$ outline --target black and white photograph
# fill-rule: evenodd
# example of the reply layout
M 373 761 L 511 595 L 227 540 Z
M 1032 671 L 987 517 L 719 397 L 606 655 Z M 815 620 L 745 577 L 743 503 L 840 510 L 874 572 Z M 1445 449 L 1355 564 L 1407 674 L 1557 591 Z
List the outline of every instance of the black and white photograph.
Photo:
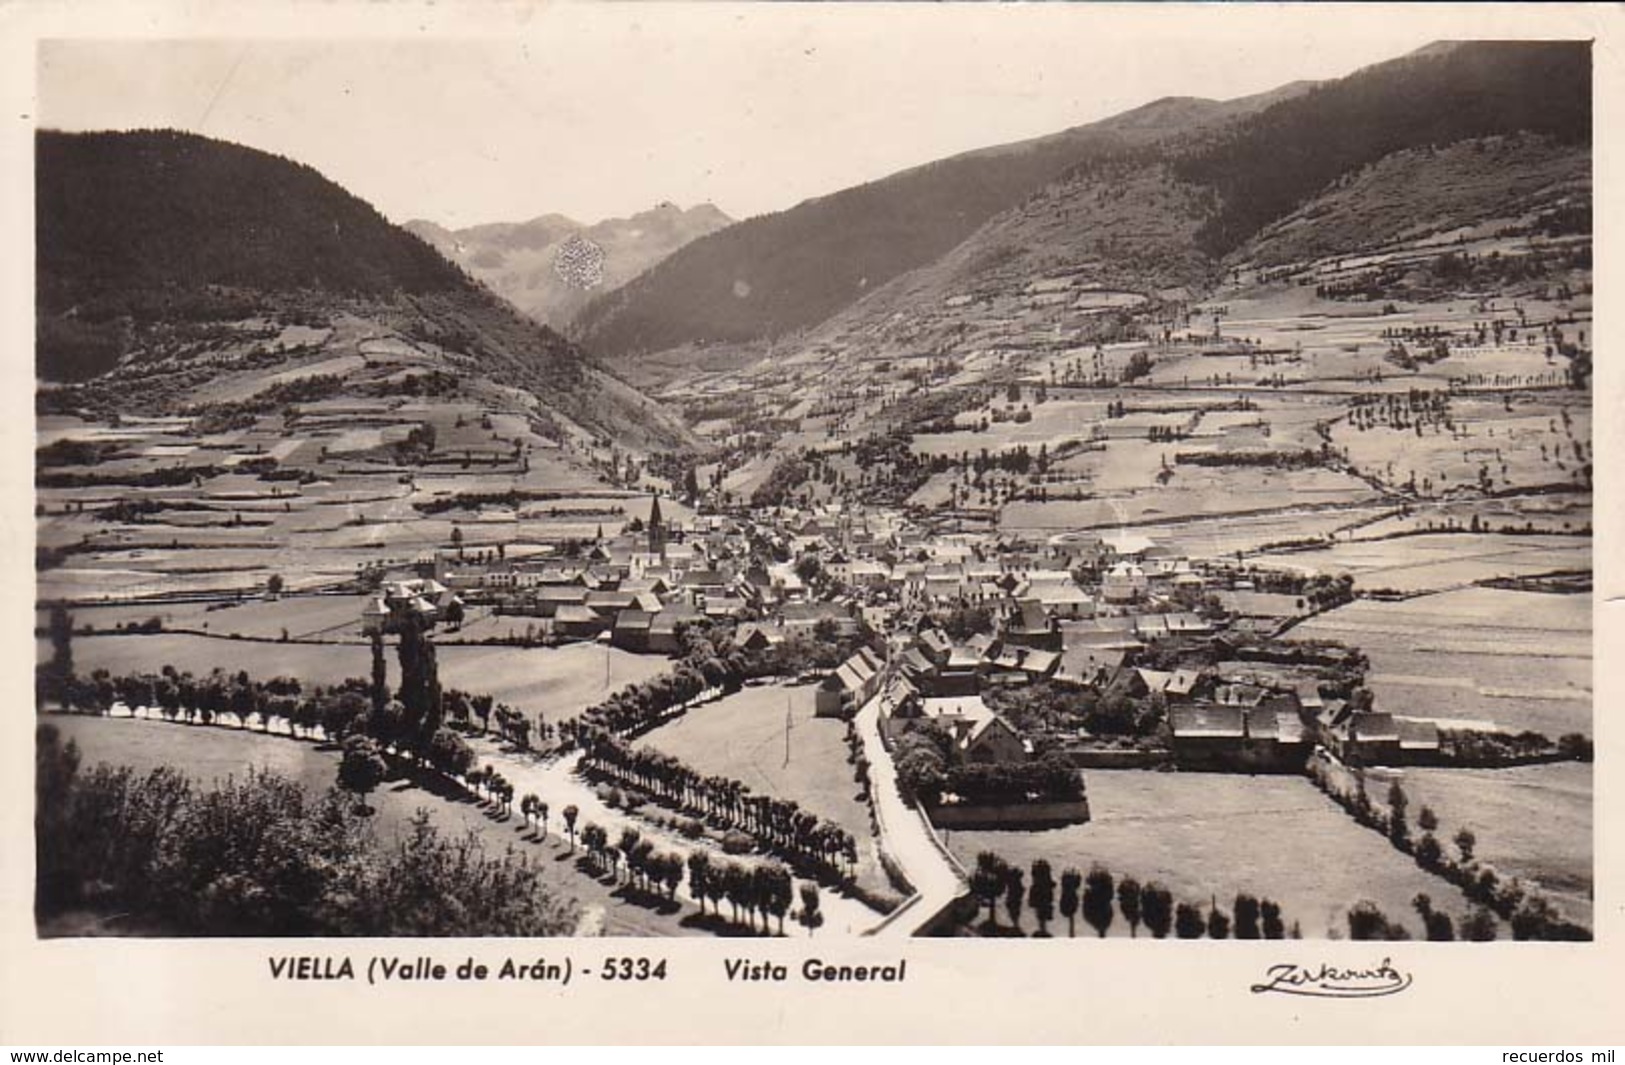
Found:
M 1625 697 L 1607 650 L 1620 642 L 1619 481 L 1597 454 L 1625 446 L 1617 369 L 1593 353 L 1620 332 L 1602 292 L 1621 273 L 1607 189 L 1618 188 L 1619 11 L 1581 5 L 285 3 L 0 9 L 3 333 L 15 376 L 0 393 L 5 595 L 18 659 L 31 618 L 33 697 L 0 746 L 0 1045 L 709 1043 L 1504 1044 L 1506 1048 L 1616 1043 L 1621 805 L 1606 705 Z
M 37 937 L 675 937 L 1091 940 L 1585 941 L 1594 938 L 1592 42 L 1581 39 L 1425 39 L 1398 21 L 1377 33 L 1177 43 L 1168 60 L 1077 33 L 1041 35 L 1020 19 L 897 63 L 896 39 L 844 32 L 836 15 L 718 47 L 716 8 L 694 21 L 607 19 L 587 39 L 45 39 L 38 42 L 34 142 L 34 926 Z

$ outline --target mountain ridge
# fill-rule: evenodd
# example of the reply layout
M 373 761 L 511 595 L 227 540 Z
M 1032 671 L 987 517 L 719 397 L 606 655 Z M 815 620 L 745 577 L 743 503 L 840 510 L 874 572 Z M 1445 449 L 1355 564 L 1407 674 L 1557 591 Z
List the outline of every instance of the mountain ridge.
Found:
M 1203 123 L 1229 121 L 1297 89 L 1286 87 L 1229 101 L 1206 101 L 1194 98 L 1158 101 L 1095 122 L 1021 141 L 976 149 L 911 167 L 867 183 L 812 198 L 786 210 L 753 217 L 690 244 L 627 285 L 594 299 L 573 321 L 569 333 L 612 362 L 690 342 L 746 341 L 782 335 L 817 324 L 897 275 L 940 257 L 998 212 L 1010 208 L 1088 156 L 1114 153 L 1188 132 Z
M 1089 184 L 1091 168 L 1167 164 L 1176 183 L 1206 190 L 1213 201 L 1193 239 L 1216 275 L 1224 258 L 1265 225 L 1287 214 L 1340 175 L 1397 150 L 1525 129 L 1561 139 L 1589 138 L 1589 50 L 1584 42 L 1457 42 L 1369 66 L 1341 79 L 1290 84 L 1229 102 L 1169 96 L 1085 127 L 951 157 L 738 225 L 695 244 L 622 289 L 598 298 L 577 318 L 570 333 L 609 359 L 628 363 L 675 347 L 782 339 L 828 322 L 911 270 L 928 269 L 995 219 L 1071 184 Z M 1017 170 L 1030 155 L 1052 161 L 1071 155 L 1061 167 L 1021 175 L 1028 184 L 1013 195 L 1011 180 L 973 202 L 996 209 L 949 214 L 899 203 L 913 187 L 956 172 L 972 180 L 989 169 Z M 917 241 L 914 229 L 933 226 L 930 236 Z

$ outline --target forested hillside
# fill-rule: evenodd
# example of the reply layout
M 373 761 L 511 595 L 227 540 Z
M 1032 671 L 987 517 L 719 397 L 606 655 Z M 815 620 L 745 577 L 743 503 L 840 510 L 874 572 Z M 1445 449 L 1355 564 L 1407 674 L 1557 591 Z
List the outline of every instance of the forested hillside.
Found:
M 1068 286 L 1131 291 L 1150 298 L 1164 288 L 1201 292 L 1221 277 L 1233 260 L 1265 264 L 1335 251 L 1346 254 L 1422 227 L 1434 231 L 1563 203 L 1567 191 L 1589 195 L 1589 46 L 1582 42 L 1476 42 L 1440 46 L 1283 96 L 1258 112 L 1153 144 L 1125 145 L 1095 155 L 988 222 L 944 256 L 896 278 L 808 334 L 807 349 L 858 342 L 858 351 L 904 336 L 917 349 L 955 350 L 974 346 L 990 314 L 1033 314 L 1028 286 L 1066 277 Z M 1111 336 L 1113 317 L 1086 310 L 1063 327 L 1084 336 Z M 1046 331 L 1058 324 L 1040 314 Z
M 521 388 L 583 427 L 639 445 L 669 446 L 684 439 L 680 428 L 556 332 L 525 317 L 413 235 L 310 167 L 254 149 L 173 131 L 71 134 L 41 131 L 36 138 L 37 376 L 46 381 L 92 381 L 120 368 L 116 390 L 131 410 L 183 404 L 197 383 L 247 359 L 261 366 L 298 353 L 273 337 L 289 326 L 324 331 L 337 314 L 374 322 L 376 334 L 429 345 L 496 383 Z
M 1547 135 L 1560 143 L 1589 145 L 1591 123 L 1589 42 L 1484 42 L 1444 46 L 1378 65 L 1284 101 L 1214 134 L 1177 156 L 1174 169 L 1181 180 L 1214 189 L 1220 200 L 1219 209 L 1197 237 L 1204 251 L 1220 257 L 1342 176 L 1398 151 L 1505 133 L 1527 132 Z

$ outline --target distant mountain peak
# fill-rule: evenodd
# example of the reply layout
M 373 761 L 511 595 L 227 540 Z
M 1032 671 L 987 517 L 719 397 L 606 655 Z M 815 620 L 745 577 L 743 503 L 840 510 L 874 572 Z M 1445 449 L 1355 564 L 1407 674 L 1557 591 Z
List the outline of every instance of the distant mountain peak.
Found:
M 586 225 L 561 214 L 547 213 L 522 223 L 489 223 L 452 230 L 431 223 L 409 227 L 534 319 L 557 326 L 564 326 L 593 294 L 624 284 L 693 240 L 728 226 L 733 221 L 708 202 L 686 210 L 672 201 L 663 201 L 625 218 L 610 218 Z M 582 264 L 593 264 L 584 274 Z

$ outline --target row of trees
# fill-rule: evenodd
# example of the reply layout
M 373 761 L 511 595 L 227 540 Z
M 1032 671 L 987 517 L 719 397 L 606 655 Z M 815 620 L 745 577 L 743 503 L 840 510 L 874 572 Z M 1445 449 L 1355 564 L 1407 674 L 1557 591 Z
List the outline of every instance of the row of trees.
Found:
M 1436 909 L 1429 894 L 1419 893 L 1412 901 L 1412 906 L 1423 924 L 1425 938 L 1430 941 L 1456 941 L 1487 942 L 1496 940 L 1499 935 L 1499 925 L 1494 914 L 1488 907 L 1481 905 L 1470 908 L 1458 924 L 1447 914 Z M 1348 935 L 1351 940 L 1411 940 L 1411 934 L 1401 923 L 1388 917 L 1377 904 L 1369 900 L 1362 900 L 1347 912 Z
M 1499 767 L 1561 758 L 1566 760 L 1591 761 L 1594 756 L 1594 744 L 1582 733 L 1563 734 L 1555 743 L 1545 734 L 1532 730 L 1525 730 L 1515 735 L 1466 729 L 1440 729 L 1440 755 L 1456 766 Z
M 37 700 L 41 706 L 53 700 L 66 709 L 106 714 L 117 702 L 131 708 L 156 708 L 166 719 L 209 724 L 228 712 L 245 725 L 255 718 L 266 731 L 277 718 L 285 722 L 292 736 L 321 734 L 336 743 L 357 732 L 373 736 L 383 746 L 461 776 L 473 763 L 460 738 L 444 729 L 448 716 L 455 727 L 468 732 L 477 717 L 481 731 L 488 731 L 494 713 L 500 735 L 522 747 L 530 747 L 533 723 L 521 712 L 486 695 L 476 695 L 440 686 L 435 648 L 424 625 L 409 621 L 399 628 L 400 685 L 391 696 L 383 633 L 371 636 L 371 680 L 350 679 L 325 689 L 317 685 L 307 693 L 297 678 L 279 677 L 263 683 L 253 682 L 243 670 L 231 675 L 217 668 L 201 679 L 167 665 L 157 674 L 139 673 L 115 678 L 105 669 L 80 679 L 73 671 L 71 617 L 60 605 L 52 609 L 48 628 L 53 655 L 37 669 Z M 557 733 L 539 717 L 534 730 L 544 742 Z
M 320 737 L 343 746 L 337 784 L 357 797 L 364 813 L 366 797 L 389 777 L 388 755 L 406 758 L 498 803 L 504 810 L 513 802 L 513 786 L 491 767 L 476 768 L 477 756 L 464 738 L 451 728 L 440 726 L 421 744 L 421 720 L 415 728 L 401 699 L 390 699 L 376 710 L 376 684 L 360 678 L 305 690 L 297 679 L 283 676 L 256 682 L 244 670 L 231 675 L 217 668 L 201 678 L 167 665 L 159 672 L 115 675 L 99 668 L 87 678 L 68 677 L 62 701 L 66 709 L 107 715 L 115 705 L 154 710 L 165 720 L 202 725 L 213 725 L 229 715 L 246 728 L 255 725 L 268 733 L 280 722 L 294 739 Z M 455 705 L 490 700 L 457 692 L 446 701 Z
M 559 735 L 565 742 L 583 746 L 593 737 L 601 733 L 623 736 L 651 727 L 672 711 L 687 704 L 711 689 L 735 690 L 743 684 L 743 667 L 737 672 L 719 656 L 704 661 L 705 668 L 698 667 L 685 660 L 671 671 L 621 689 L 604 701 L 559 724 Z
M 1026 874 L 994 852 L 980 852 L 969 882 L 972 893 L 987 910 L 986 924 L 990 929 L 998 927 L 997 911 L 1001 901 L 1013 926 L 1019 929 L 1023 912 L 1031 910 L 1038 924 L 1037 936 L 1049 936 L 1048 925 L 1058 915 L 1068 922 L 1068 936 L 1075 935 L 1078 915 L 1101 937 L 1105 937 L 1119 912 L 1136 938 L 1142 923 L 1154 938 L 1193 938 L 1284 939 L 1289 935 L 1278 903 L 1246 893 L 1238 893 L 1228 914 L 1212 899 L 1206 911 L 1198 904 L 1175 900 L 1168 888 L 1155 881 L 1143 885 L 1128 875 L 1117 881 L 1106 867 L 1096 863 L 1086 875 L 1069 866 L 1056 880 L 1051 863 L 1042 858 L 1034 860 Z M 1297 939 L 1300 932 L 1294 923 L 1290 935 Z
M 1451 856 L 1439 840 L 1440 822 L 1434 811 L 1424 804 L 1417 813 L 1414 832 L 1410 820 L 1410 798 L 1398 779 L 1390 784 L 1385 808 L 1376 804 L 1367 790 L 1365 772 L 1359 768 L 1352 769 L 1353 787 L 1343 786 L 1337 766 L 1324 756 L 1309 759 L 1306 771 L 1311 781 L 1350 814 L 1361 825 L 1384 834 L 1395 848 L 1412 857 L 1419 867 L 1446 880 L 1460 889 L 1467 900 L 1510 922 L 1516 939 L 1563 940 L 1590 940 L 1592 931 L 1563 917 L 1559 910 L 1542 894 L 1515 877 L 1503 879 L 1498 870 L 1476 856 L 1477 835 L 1464 826 L 1453 837 L 1456 854 Z
M 682 856 L 674 852 L 656 852 L 653 843 L 642 838 L 638 830 L 628 827 L 621 830 L 617 844 L 612 845 L 607 830 L 590 822 L 582 828 L 580 839 L 600 873 L 614 875 L 618 881 L 623 868 L 628 885 L 643 891 L 665 891 L 667 897 L 673 899 L 683 879 L 684 861 Z
M 716 827 L 743 832 L 768 849 L 807 864 L 825 875 L 847 877 L 858 856 L 855 837 L 840 826 L 801 809 L 795 801 L 756 794 L 744 783 L 721 775 L 703 775 L 672 756 L 646 748 L 636 748 L 608 733 L 583 737 L 583 764 L 590 772 L 615 779 L 623 786 L 632 788 L 702 817 Z
M 753 866 L 733 861 L 715 862 L 705 850 L 693 850 L 686 859 L 678 852 L 660 852 L 634 828 L 623 828 L 613 841 L 604 827 L 590 821 L 581 829 L 580 838 L 598 875 L 610 876 L 636 890 L 660 894 L 673 901 L 686 878 L 691 896 L 705 914 L 707 901 L 720 918 L 722 901 L 729 902 L 732 923 L 758 931 L 757 918 L 761 918 L 760 932 L 770 932 L 769 919 L 776 919 L 779 935 L 796 893 L 791 870 L 778 862 L 764 862 Z M 802 884 L 800 920 L 811 929 L 822 923 L 817 886 Z
M 698 902 L 703 914 L 706 901 L 710 901 L 713 912 L 720 916 L 720 903 L 725 900 L 729 903 L 734 923 L 744 923 L 754 931 L 756 915 L 760 914 L 763 932 L 767 930 L 769 916 L 776 919 L 779 933 L 783 934 L 783 923 L 795 897 L 794 882 L 789 869 L 779 863 L 769 862 L 748 866 L 732 861 L 713 863 L 707 853 L 696 849 L 688 858 L 687 869 L 690 894 Z M 801 920 L 808 928 L 815 928 L 821 921 L 817 886 L 809 883 L 801 887 Z

